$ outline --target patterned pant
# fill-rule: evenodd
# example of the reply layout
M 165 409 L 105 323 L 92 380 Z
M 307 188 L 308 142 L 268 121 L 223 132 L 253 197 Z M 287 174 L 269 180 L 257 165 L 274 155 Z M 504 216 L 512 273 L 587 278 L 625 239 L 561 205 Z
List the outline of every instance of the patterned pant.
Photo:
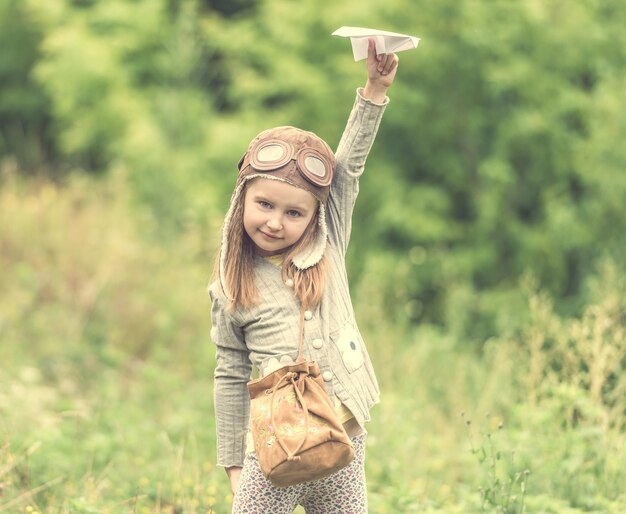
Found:
M 355 451 L 355 458 L 348 466 L 325 478 L 315 481 L 282 488 L 275 487 L 263 476 L 255 453 L 248 453 L 245 459 L 240 481 L 235 494 L 232 514 L 291 514 L 297 505 L 303 506 L 307 514 L 367 514 L 367 500 L 364 464 L 365 458 L 365 433 L 352 438 Z

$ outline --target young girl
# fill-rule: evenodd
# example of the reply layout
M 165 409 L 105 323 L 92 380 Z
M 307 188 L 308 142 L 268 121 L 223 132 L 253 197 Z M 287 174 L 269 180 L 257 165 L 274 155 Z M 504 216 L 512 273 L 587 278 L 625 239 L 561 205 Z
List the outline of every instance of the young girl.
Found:
M 335 155 L 324 141 L 314 134 L 291 127 L 280 127 L 263 132 L 254 139 L 239 164 L 239 176 L 224 223 L 220 253 L 216 265 L 216 280 L 208 287 L 212 303 L 212 336 L 217 348 L 214 390 L 218 444 L 218 465 L 225 467 L 234 496 L 233 513 L 291 513 L 299 503 L 309 513 L 367 513 L 367 502 L 364 467 L 365 423 L 370 419 L 369 410 L 379 399 L 379 390 L 369 357 L 358 329 L 350 299 L 345 266 L 345 257 L 351 229 L 351 217 L 358 190 L 358 183 L 388 100 L 385 93 L 394 81 L 398 60 L 395 54 L 376 55 L 374 41 L 370 39 L 367 63 L 368 80 L 365 87 L 359 90 L 345 130 Z M 318 361 L 327 391 L 355 447 L 355 458 L 348 466 L 326 478 L 284 488 L 276 488 L 262 475 L 248 434 L 249 402 L 247 386 L 254 365 L 262 376 L 295 359 L 298 352 L 301 308 L 305 309 L 303 352 L 308 359 Z

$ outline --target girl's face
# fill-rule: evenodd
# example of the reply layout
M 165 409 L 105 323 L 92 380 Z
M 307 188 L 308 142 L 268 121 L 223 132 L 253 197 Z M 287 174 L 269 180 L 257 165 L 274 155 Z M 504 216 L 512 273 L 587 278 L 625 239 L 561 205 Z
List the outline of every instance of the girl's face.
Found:
M 318 206 L 318 200 L 309 192 L 281 181 L 262 178 L 256 178 L 249 183 L 245 194 L 243 220 L 245 230 L 248 235 L 255 245 L 258 253 L 264 257 L 281 253 L 298 242 L 316 213 Z

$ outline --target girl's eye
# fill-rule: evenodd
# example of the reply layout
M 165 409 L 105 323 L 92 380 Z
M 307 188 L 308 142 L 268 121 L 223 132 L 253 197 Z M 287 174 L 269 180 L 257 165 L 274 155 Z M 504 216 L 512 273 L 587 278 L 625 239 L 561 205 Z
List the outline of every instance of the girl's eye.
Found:
M 288 216 L 293 217 L 299 217 L 303 215 L 298 211 L 294 210 L 293 210 L 291 210 L 287 212 Z
M 265 201 L 262 201 L 262 200 L 257 203 L 263 208 L 267 208 L 266 209 L 271 207 L 271 204 Z

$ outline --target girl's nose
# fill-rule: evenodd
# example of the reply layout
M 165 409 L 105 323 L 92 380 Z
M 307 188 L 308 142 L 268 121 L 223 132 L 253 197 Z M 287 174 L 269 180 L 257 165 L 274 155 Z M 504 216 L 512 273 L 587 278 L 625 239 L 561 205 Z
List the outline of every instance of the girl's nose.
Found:
M 273 231 L 277 231 L 281 229 L 282 228 L 282 224 L 279 217 L 275 216 L 268 219 L 266 225 L 267 223 L 268 228 Z

